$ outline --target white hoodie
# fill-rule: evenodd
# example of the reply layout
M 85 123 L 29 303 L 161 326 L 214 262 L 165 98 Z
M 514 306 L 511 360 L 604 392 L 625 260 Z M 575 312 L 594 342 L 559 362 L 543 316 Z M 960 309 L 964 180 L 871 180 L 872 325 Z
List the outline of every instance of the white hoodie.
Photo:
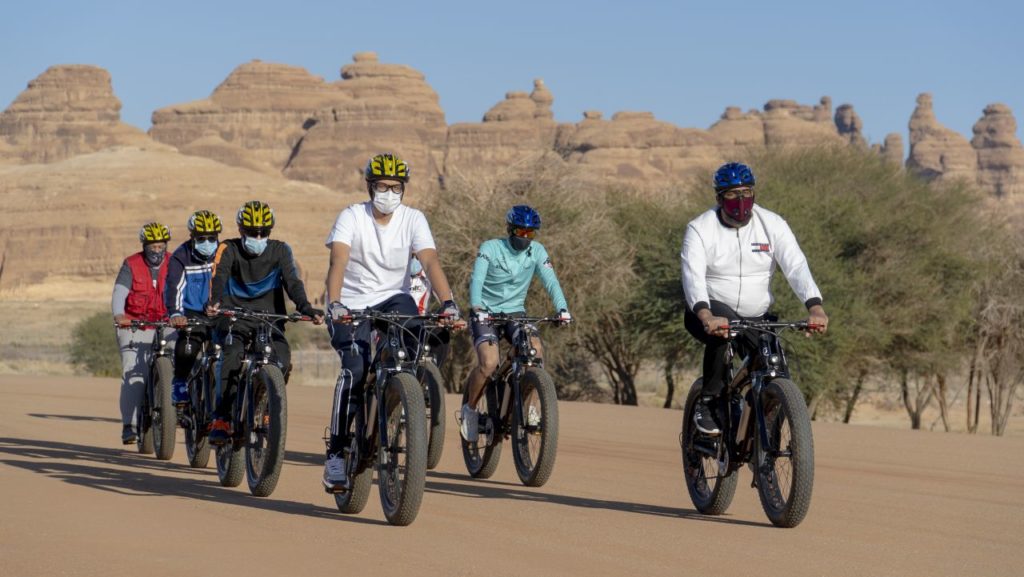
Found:
M 694 312 L 707 307 L 712 299 L 726 304 L 742 317 L 756 317 L 766 314 L 774 300 L 770 290 L 770 281 L 777 263 L 794 292 L 807 307 L 820 303 L 821 294 L 813 279 L 806 260 L 789 226 L 782 217 L 755 204 L 751 220 L 740 228 L 727 227 L 720 222 L 716 207 L 704 212 L 688 224 L 681 251 L 682 283 L 688 306 Z

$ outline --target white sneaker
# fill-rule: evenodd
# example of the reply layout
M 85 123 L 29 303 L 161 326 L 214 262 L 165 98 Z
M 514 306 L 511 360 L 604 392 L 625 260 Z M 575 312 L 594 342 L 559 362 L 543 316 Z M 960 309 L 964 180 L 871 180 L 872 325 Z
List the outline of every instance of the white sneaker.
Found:
M 541 415 L 539 410 L 533 405 L 528 406 L 527 424 L 532 427 L 537 427 L 541 422 Z
M 327 492 L 340 492 L 348 489 L 348 477 L 346 471 L 346 465 L 344 459 L 336 455 L 331 455 L 325 462 L 325 467 L 323 477 L 323 484 Z
M 479 433 L 478 429 L 479 421 L 478 423 L 479 415 L 477 410 L 466 403 L 462 408 L 460 420 L 460 432 L 462 436 L 467 442 L 472 443 L 477 442 Z

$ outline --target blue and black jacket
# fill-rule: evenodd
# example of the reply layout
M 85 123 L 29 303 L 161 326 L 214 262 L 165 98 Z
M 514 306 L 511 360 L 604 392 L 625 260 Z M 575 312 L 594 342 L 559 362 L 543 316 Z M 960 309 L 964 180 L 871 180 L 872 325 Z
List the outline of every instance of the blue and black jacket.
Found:
M 191 240 L 180 245 L 172 254 L 168 266 L 164 302 L 169 316 L 185 315 L 190 316 L 201 314 L 208 299 L 214 263 L 213 256 L 206 258 L 194 251 Z
M 249 254 L 243 247 L 241 239 L 235 238 L 222 241 L 216 254 L 209 299 L 210 303 L 219 303 L 223 307 L 239 307 L 254 311 L 278 314 L 287 314 L 284 297 L 286 293 L 296 306 L 296 310 L 305 315 L 319 314 L 309 301 L 290 247 L 285 242 L 270 239 L 266 248 L 260 255 Z

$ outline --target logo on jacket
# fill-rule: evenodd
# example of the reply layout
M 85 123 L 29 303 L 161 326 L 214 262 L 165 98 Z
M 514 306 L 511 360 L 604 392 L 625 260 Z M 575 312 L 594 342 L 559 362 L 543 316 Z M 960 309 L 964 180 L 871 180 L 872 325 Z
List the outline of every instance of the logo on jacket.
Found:
M 771 248 L 769 243 L 760 243 L 754 242 L 756 243 L 751 243 L 752 248 L 752 252 L 757 253 L 764 253 L 771 252 Z

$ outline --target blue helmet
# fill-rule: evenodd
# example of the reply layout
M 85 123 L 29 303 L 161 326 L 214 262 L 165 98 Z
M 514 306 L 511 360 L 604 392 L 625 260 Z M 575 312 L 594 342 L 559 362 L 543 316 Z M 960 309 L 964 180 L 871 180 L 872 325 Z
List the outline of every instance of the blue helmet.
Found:
M 754 186 L 755 182 L 754 176 L 750 168 L 746 165 L 741 163 L 732 162 L 723 165 L 714 173 L 714 185 L 716 192 L 721 192 L 733 188 L 748 186 Z
M 537 229 L 541 229 L 541 219 L 539 213 L 528 205 L 516 205 L 509 209 L 506 215 L 506 221 L 509 226 L 513 227 Z

